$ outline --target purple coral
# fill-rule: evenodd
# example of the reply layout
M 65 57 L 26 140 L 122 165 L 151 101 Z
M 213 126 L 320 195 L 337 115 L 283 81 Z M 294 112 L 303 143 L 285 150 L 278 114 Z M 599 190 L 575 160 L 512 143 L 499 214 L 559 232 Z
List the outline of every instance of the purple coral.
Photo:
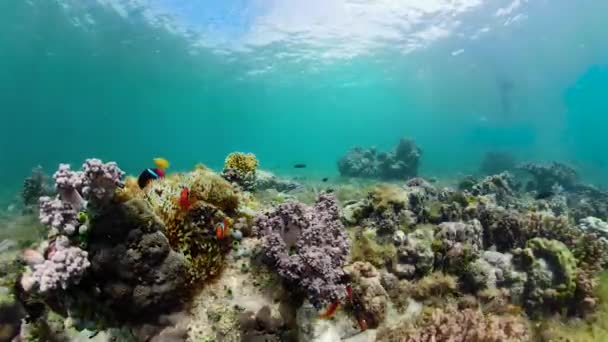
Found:
M 90 263 L 87 258 L 87 252 L 77 247 L 70 246 L 68 238 L 64 236 L 59 236 L 54 242 L 46 260 L 42 263 L 35 265 L 32 276 L 34 283 L 38 285 L 41 292 L 45 292 L 60 288 L 64 290 L 73 284 L 78 284 L 86 271 L 90 265 Z
M 256 218 L 255 227 L 257 234 L 263 238 L 263 248 L 267 257 L 275 266 L 280 276 L 289 281 L 297 284 L 306 291 L 308 297 L 312 304 L 318 307 L 343 300 L 346 295 L 345 286 L 341 282 L 344 277 L 343 267 L 346 261 L 350 246 L 346 233 L 339 217 L 339 211 L 335 197 L 329 194 L 320 194 L 314 207 L 310 207 L 296 201 L 280 204 L 274 211 L 260 215 Z
M 117 165 L 115 162 L 103 163 L 101 160 L 93 158 L 94 159 L 87 159 L 83 165 L 83 171 L 84 179 L 82 191 L 83 195 L 90 198 L 92 196 L 98 200 L 102 200 L 112 196 L 121 179 L 125 174 Z
M 41 223 L 52 227 L 67 235 L 72 235 L 81 224 L 77 219 L 77 212 L 69 202 L 62 201 L 58 195 L 56 198 L 51 198 L 47 196 L 44 196 L 39 199 L 40 209 L 39 218 Z
M 62 234 L 71 235 L 83 228 L 87 229 L 78 220 L 78 212 L 87 206 L 87 200 L 95 202 L 104 202 L 112 197 L 116 188 L 119 184 L 124 172 L 120 170 L 115 162 L 103 163 L 98 159 L 87 159 L 83 165 L 83 171 L 72 171 L 69 164 L 60 164 L 54 175 L 55 186 L 59 194 L 55 199 L 44 196 L 39 199 L 40 207 L 40 223 L 54 227 Z
M 53 178 L 55 182 L 55 187 L 60 195 L 62 200 L 68 202 L 77 210 L 85 206 L 86 202 L 82 197 L 80 193 L 84 182 L 84 176 L 82 172 L 78 171 L 72 171 L 69 164 L 60 164 L 58 170 L 54 173 Z

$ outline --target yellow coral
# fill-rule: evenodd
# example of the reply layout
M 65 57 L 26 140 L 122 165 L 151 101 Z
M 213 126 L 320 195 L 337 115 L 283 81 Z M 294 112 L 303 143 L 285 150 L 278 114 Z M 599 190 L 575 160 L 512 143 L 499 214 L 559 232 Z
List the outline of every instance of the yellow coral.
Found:
M 220 273 L 229 242 L 225 241 L 218 241 L 215 237 L 215 226 L 237 210 L 239 203 L 239 192 L 228 182 L 207 168 L 198 167 L 193 171 L 188 173 L 172 174 L 154 181 L 138 194 L 150 204 L 154 211 L 161 219 L 165 225 L 165 233 L 172 248 L 176 251 L 184 255 L 191 282 L 195 283 L 216 276 Z M 177 203 L 184 186 L 190 190 L 190 207 L 186 210 Z
M 407 193 L 401 188 L 394 185 L 388 184 L 380 184 L 373 189 L 369 194 L 369 198 L 371 199 L 374 209 L 379 212 L 394 208 L 403 208 L 407 206 L 409 201 Z
M 370 229 L 362 231 L 357 227 L 349 231 L 352 243 L 353 242 L 350 255 L 351 261 L 367 261 L 377 267 L 383 267 L 396 256 L 396 250 L 393 244 L 388 242 L 384 243 L 379 243 L 376 236 L 375 231 Z
M 236 169 L 239 173 L 246 174 L 250 172 L 255 172 L 259 164 L 259 163 L 254 154 L 250 153 L 233 152 L 228 155 L 225 160 L 224 167 L 226 169 Z

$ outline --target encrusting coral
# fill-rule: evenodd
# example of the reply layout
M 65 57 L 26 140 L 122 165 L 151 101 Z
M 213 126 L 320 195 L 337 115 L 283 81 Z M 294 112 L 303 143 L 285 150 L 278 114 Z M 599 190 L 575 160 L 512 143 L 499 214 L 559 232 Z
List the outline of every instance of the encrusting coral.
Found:
M 339 210 L 335 197 L 330 194 L 321 194 L 313 208 L 298 202 L 292 201 L 278 205 L 274 210 L 256 217 L 254 231 L 263 241 L 263 250 L 270 263 L 275 266 L 279 275 L 299 288 L 304 291 L 311 303 L 317 307 L 343 301 L 347 294 L 344 279 L 344 272 L 342 268 L 349 253 L 350 245 L 346 232 L 340 220 Z

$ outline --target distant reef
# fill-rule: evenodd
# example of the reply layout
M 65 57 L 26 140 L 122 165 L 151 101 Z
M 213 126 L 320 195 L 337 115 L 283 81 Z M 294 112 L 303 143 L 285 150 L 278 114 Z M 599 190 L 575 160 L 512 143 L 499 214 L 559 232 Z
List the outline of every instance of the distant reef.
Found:
M 402 138 L 393 151 L 387 152 L 380 152 L 373 148 L 354 147 L 345 154 L 338 162 L 338 167 L 339 171 L 342 176 L 353 177 L 372 178 L 386 180 L 405 180 L 417 176 L 420 159 L 422 155 L 422 151 L 412 139 Z

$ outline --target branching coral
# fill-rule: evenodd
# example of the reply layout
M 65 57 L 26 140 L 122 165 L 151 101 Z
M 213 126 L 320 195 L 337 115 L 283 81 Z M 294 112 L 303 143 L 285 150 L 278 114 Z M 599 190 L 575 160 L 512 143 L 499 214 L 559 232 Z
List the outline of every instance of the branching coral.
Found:
M 445 309 L 436 309 L 431 313 L 422 318 L 415 327 L 405 325 L 383 330 L 379 332 L 376 340 L 382 342 L 506 342 L 529 341 L 531 337 L 529 324 L 521 318 L 506 315 L 502 316 L 489 314 L 485 315 L 480 311 L 470 309 L 458 310 L 452 306 Z
M 279 275 L 288 281 L 297 284 L 299 288 L 305 291 L 309 300 L 317 307 L 343 300 L 347 294 L 343 282 L 344 272 L 342 268 L 349 253 L 350 245 L 345 231 L 340 221 L 339 212 L 335 197 L 329 194 L 321 194 L 313 208 L 298 202 L 287 202 L 278 206 L 272 211 L 256 217 L 254 230 L 263 240 L 263 249 L 267 258 L 276 268 Z
M 78 284 L 80 280 L 90 265 L 87 252 L 77 247 L 73 247 L 69 245 L 69 240 L 63 236 L 59 236 L 52 244 L 52 248 L 46 259 L 41 263 L 34 265 L 33 269 L 32 278 L 39 287 L 39 290 L 44 293 L 51 290 L 60 289 L 66 290 L 71 284 Z

